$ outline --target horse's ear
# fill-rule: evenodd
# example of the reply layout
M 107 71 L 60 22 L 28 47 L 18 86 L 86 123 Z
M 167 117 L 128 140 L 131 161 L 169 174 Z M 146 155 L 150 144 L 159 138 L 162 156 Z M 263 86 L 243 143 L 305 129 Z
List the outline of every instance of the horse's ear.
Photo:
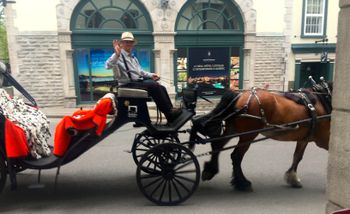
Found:
M 333 81 L 327 81 L 328 86 L 330 91 L 332 92 L 333 90 Z

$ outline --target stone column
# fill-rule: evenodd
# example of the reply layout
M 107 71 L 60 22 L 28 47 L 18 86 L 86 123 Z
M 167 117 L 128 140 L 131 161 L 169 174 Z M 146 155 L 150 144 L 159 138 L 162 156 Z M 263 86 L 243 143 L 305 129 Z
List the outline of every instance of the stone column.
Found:
M 256 34 L 254 33 L 246 33 L 245 35 L 245 39 L 244 58 L 244 65 L 243 84 L 243 89 L 247 89 L 253 87 L 255 78 L 254 71 L 255 71 L 254 67 L 255 63 L 255 58 L 256 38 Z
M 13 9 L 12 4 L 8 5 L 4 8 L 5 12 L 5 16 L 6 22 L 5 21 L 7 34 L 9 56 L 11 67 L 11 71 L 13 76 L 16 77 L 18 73 L 17 52 L 18 48 L 17 47 L 16 41 L 17 29 L 15 28 L 14 21 L 16 17 L 15 12 Z
M 174 70 L 173 55 L 175 50 L 174 47 L 174 39 L 175 33 L 173 32 L 154 32 L 153 34 L 154 36 L 155 48 L 154 52 L 156 57 L 155 58 L 155 70 L 161 77 L 161 83 L 167 88 L 169 95 L 174 95 L 175 93 L 174 80 Z
M 336 64 L 335 81 L 333 93 L 333 108 L 331 128 L 331 132 L 328 167 L 328 183 L 327 188 L 328 200 L 326 212 L 331 213 L 336 210 L 350 207 L 350 95 L 348 86 L 350 82 L 349 67 L 350 69 L 350 30 L 349 26 L 350 18 L 350 0 L 340 0 L 339 3 L 340 8 L 338 23 L 338 32 L 336 56 L 337 58 Z
M 67 107 L 76 107 L 76 100 L 77 98 L 75 93 L 74 74 L 73 55 L 73 51 L 71 47 L 71 32 L 58 32 L 58 37 L 60 50 L 61 72 L 63 78 L 64 98 L 64 106 Z

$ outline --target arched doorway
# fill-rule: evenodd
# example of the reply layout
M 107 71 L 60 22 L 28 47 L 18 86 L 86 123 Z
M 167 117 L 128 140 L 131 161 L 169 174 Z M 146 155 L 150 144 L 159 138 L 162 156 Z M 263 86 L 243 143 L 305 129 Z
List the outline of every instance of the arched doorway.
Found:
M 175 45 L 177 49 L 175 75 L 176 88 L 177 92 L 181 92 L 182 88 L 195 83 L 199 84 L 203 93 L 207 95 L 216 95 L 223 91 L 216 89 L 231 88 L 235 89 L 242 88 L 243 74 L 243 57 L 244 35 L 244 26 L 242 16 L 238 8 L 234 2 L 230 0 L 189 0 L 180 11 L 176 21 L 175 30 L 177 33 L 175 39 Z
M 149 71 L 153 71 L 153 58 L 152 54 L 153 44 L 153 26 L 149 15 L 143 4 L 136 0 L 82 0 L 76 6 L 72 14 L 70 26 L 72 33 L 72 44 L 74 51 L 74 69 L 77 100 L 78 104 L 94 102 L 107 92 L 113 80 L 113 74 L 111 70 L 106 70 L 104 66 L 105 60 L 113 53 L 112 44 L 112 39 L 119 39 L 122 32 L 130 30 L 139 41 L 134 53 L 139 59 L 144 70 Z

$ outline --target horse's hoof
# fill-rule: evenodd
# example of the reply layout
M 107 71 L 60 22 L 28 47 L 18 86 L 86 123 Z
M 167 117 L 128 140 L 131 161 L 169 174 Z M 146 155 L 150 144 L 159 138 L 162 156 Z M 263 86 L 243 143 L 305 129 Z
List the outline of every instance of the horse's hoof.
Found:
M 247 181 L 239 181 L 233 180 L 232 179 L 231 184 L 234 186 L 235 190 L 243 192 L 252 192 L 253 190 L 251 182 L 246 180 Z
M 204 181 L 211 180 L 218 172 L 218 171 L 217 167 L 213 167 L 211 163 L 210 165 L 210 162 L 205 162 L 204 167 L 204 169 L 202 173 L 202 180 Z
M 203 171 L 202 174 L 202 181 L 207 181 L 212 179 L 212 178 L 216 175 L 208 171 Z
M 301 181 L 301 179 L 297 176 L 296 172 L 292 172 L 294 171 L 290 172 L 286 172 L 284 178 L 285 182 L 290 186 L 293 188 L 301 188 L 303 187 Z

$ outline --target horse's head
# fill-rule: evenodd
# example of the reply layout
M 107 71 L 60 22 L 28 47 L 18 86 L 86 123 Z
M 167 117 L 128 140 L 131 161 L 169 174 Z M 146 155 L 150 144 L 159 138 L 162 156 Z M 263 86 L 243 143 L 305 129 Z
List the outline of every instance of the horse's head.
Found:
M 333 82 L 331 81 L 326 82 L 323 77 L 320 78 L 321 82 L 312 86 L 312 90 L 317 93 L 316 94 L 319 99 L 325 108 L 327 112 L 327 113 L 331 113 L 332 109 L 332 98 Z
M 234 106 L 235 100 L 236 102 L 236 97 L 240 94 L 232 91 L 228 91 L 226 92 L 225 92 L 220 101 L 214 109 L 210 112 L 208 114 L 199 116 L 193 119 L 193 129 L 203 134 L 204 135 L 211 137 L 217 137 L 221 135 L 222 134 L 223 126 L 223 121 L 226 120 L 229 115 L 235 110 Z

